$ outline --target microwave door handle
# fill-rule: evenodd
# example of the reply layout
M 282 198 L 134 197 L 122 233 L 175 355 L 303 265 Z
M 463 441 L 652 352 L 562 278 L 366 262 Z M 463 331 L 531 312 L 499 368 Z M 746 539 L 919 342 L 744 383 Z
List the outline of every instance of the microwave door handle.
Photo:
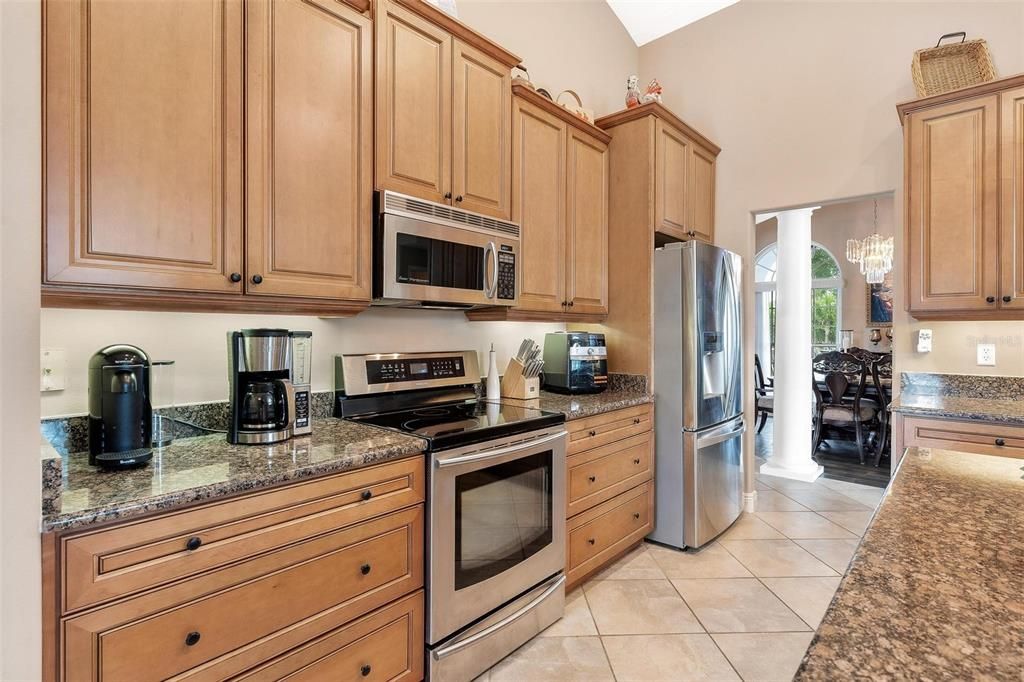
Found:
M 507 447 L 492 449 L 460 456 L 436 460 L 436 468 L 444 468 L 457 465 L 500 457 L 510 453 L 533 448 L 562 438 L 568 434 L 564 430 L 550 435 Z
M 494 298 L 498 287 L 498 264 L 497 249 L 495 243 L 492 241 L 486 245 L 484 252 L 484 262 L 483 264 L 485 277 L 489 253 L 493 259 L 493 268 L 491 282 L 485 288 L 484 292 L 486 297 L 490 299 Z
M 462 649 L 475 643 L 506 627 L 530 612 L 549 597 L 565 583 L 566 579 L 564 574 L 558 577 L 544 592 L 531 601 L 521 609 L 505 618 L 473 635 L 448 647 L 438 649 L 432 653 L 435 660 L 440 660 Z

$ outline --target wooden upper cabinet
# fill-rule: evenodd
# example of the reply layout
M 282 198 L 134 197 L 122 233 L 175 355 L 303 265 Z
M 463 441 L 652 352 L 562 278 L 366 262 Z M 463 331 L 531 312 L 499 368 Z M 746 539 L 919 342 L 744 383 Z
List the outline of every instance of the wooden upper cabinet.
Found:
M 567 238 L 572 254 L 568 264 L 567 296 L 571 313 L 605 315 L 608 310 L 608 167 L 607 145 L 570 127 L 568 143 L 568 171 Z
M 246 3 L 248 202 L 247 239 L 247 293 L 369 300 L 372 209 L 372 32 L 370 19 L 336 0 L 250 0 Z
M 165 0 L 161 2 L 47 2 L 45 10 L 45 116 L 44 285 L 102 285 L 241 294 L 242 284 L 231 280 L 232 273 L 242 273 L 242 38 L 243 4 L 229 0 Z
M 1024 86 L 1004 92 L 1000 95 L 1001 121 L 1000 141 L 1001 149 L 1001 274 L 1000 303 L 1002 307 L 1010 309 L 1024 309 Z
M 513 103 L 512 196 L 512 221 L 519 223 L 521 230 L 520 238 L 521 280 L 519 286 L 519 307 L 524 310 L 562 312 L 565 302 L 566 242 L 565 216 L 566 212 L 566 156 L 568 151 L 566 124 L 552 114 L 517 97 Z
M 460 40 L 454 43 L 452 190 L 456 207 L 505 219 L 510 216 L 511 77 L 509 68 Z
M 478 34 L 425 0 L 380 0 L 375 4 L 376 58 L 376 188 L 386 189 L 509 220 L 511 199 L 511 69 L 520 59 Z
M 418 15 L 391 2 L 382 1 L 377 4 L 376 26 L 377 36 L 376 144 L 377 186 L 437 202 L 448 202 L 451 197 L 452 143 L 452 38 L 449 33 Z
M 615 173 L 630 177 L 630 182 L 648 193 L 649 199 L 636 219 L 645 222 L 655 234 L 656 244 L 697 239 L 714 243 L 715 197 L 715 182 L 717 159 L 720 148 L 659 103 L 649 103 L 635 108 L 623 110 L 598 119 L 595 125 L 611 133 L 613 137 L 629 138 L 633 149 L 620 151 Z
M 655 157 L 655 230 L 678 240 L 687 240 L 690 221 L 688 199 L 689 179 L 691 172 L 691 142 L 678 131 L 660 119 L 655 119 L 656 152 Z
M 715 176 L 717 155 L 698 145 L 694 145 L 691 149 L 689 175 L 689 225 L 695 237 L 710 243 L 713 242 L 715 209 Z
M 910 116 L 905 133 L 907 176 L 907 249 L 908 307 L 911 312 L 959 311 L 982 311 L 996 308 L 999 293 L 998 259 L 999 239 L 998 169 L 999 149 L 998 122 L 999 96 L 990 96 L 933 107 Z

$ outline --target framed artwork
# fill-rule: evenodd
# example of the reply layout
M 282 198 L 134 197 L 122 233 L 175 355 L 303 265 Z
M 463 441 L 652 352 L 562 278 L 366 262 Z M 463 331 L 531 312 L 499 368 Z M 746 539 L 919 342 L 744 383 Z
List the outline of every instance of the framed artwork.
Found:
M 867 299 L 866 303 L 867 315 L 867 325 L 873 327 L 891 327 L 893 318 L 893 292 L 892 273 L 887 273 L 882 284 L 867 284 Z

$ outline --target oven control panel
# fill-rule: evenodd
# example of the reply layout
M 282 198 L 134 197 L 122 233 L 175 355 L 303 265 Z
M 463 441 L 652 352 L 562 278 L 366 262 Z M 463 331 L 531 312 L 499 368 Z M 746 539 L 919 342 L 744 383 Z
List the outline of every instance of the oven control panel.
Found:
M 367 384 L 377 384 L 452 378 L 465 376 L 465 369 L 463 356 L 439 356 L 408 359 L 402 359 L 398 358 L 366 361 Z

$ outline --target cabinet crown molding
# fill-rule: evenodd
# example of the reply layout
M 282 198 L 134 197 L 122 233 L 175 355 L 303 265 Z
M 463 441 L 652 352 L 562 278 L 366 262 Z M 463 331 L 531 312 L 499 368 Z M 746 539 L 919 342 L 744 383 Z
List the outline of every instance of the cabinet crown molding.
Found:
M 514 67 L 521 62 L 521 58 L 509 51 L 432 4 L 423 0 L 387 0 L 409 10 L 430 22 L 442 28 L 459 39 L 510 68 Z
M 967 87 L 936 95 L 902 102 L 896 105 L 901 124 L 905 123 L 907 115 L 916 111 L 940 105 L 981 96 L 1019 87 L 1024 85 L 1024 74 L 1015 75 Z
M 605 144 L 611 143 L 611 136 L 603 130 L 573 114 L 566 108 L 554 102 L 523 83 L 521 79 L 514 79 L 512 88 L 513 95 L 553 115 Z
M 605 130 L 648 116 L 653 116 L 662 120 L 674 127 L 716 156 L 720 153 L 721 148 L 701 133 L 686 123 L 670 110 L 660 103 L 653 102 L 629 109 L 625 109 L 599 118 L 594 122 L 596 126 Z

